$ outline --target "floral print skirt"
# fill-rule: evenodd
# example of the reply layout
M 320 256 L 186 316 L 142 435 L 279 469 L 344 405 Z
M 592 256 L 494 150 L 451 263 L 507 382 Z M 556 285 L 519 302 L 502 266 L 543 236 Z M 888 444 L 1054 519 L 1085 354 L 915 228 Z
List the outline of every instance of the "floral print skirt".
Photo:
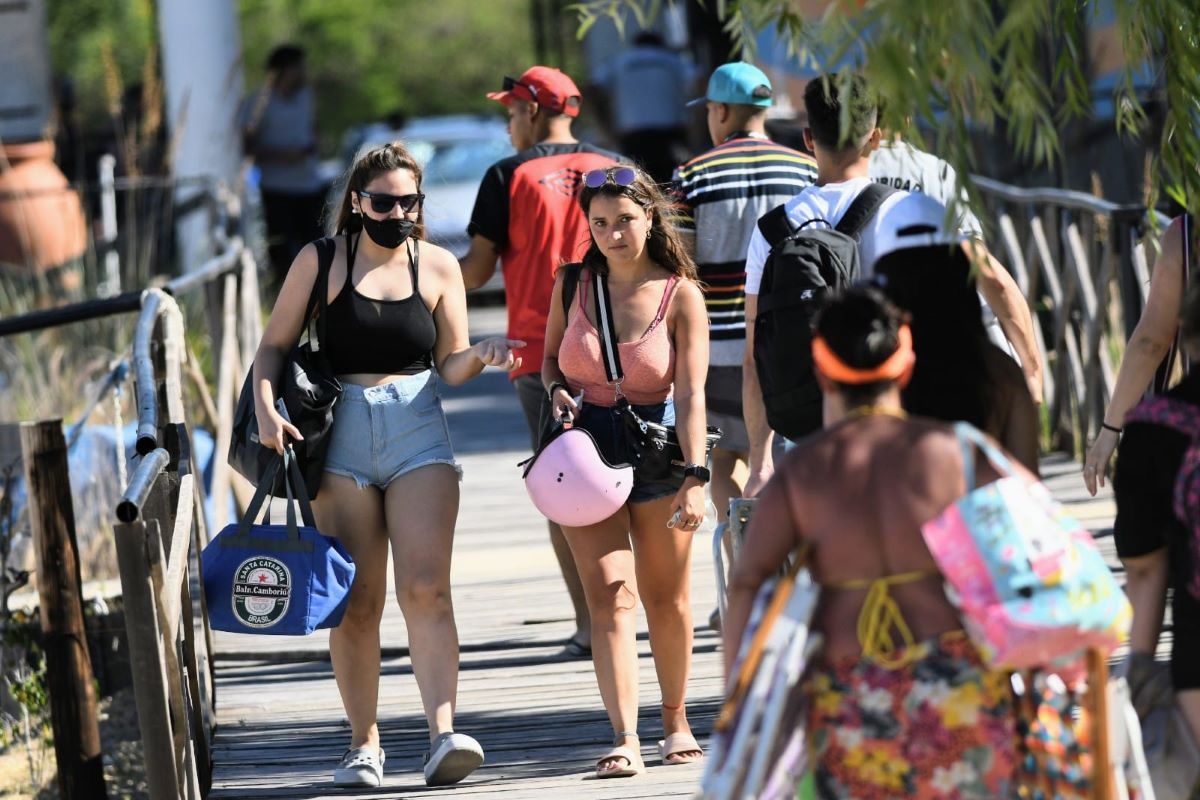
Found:
M 903 666 L 884 665 L 868 658 L 848 658 L 811 673 L 806 686 L 810 701 L 808 726 L 811 765 L 817 797 L 862 800 L 931 799 L 976 800 L 1012 797 L 1017 762 L 1013 700 L 1008 674 L 987 669 L 965 634 L 956 631 L 916 644 L 903 653 Z

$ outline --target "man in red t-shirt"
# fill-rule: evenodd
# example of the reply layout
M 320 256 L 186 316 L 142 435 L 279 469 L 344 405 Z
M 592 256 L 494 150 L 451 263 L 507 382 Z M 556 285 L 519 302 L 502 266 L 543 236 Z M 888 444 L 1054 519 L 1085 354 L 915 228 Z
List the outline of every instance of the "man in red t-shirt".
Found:
M 502 91 L 487 95 L 508 107 L 510 137 L 517 153 L 494 164 L 483 177 L 468 229 L 470 249 L 460 262 L 467 289 L 483 286 L 494 274 L 497 259 L 501 259 L 508 315 L 508 337 L 528 342 L 518 353 L 523 365 L 510 373 L 522 405 L 534 449 L 550 414 L 549 399 L 540 379 L 546 326 L 556 269 L 562 264 L 580 260 L 590 239 L 587 223 L 576 201 L 583 173 L 626 160 L 616 154 L 580 142 L 572 136 L 571 122 L 579 114 L 581 99 L 577 86 L 568 75 L 551 67 L 533 66 L 517 79 L 505 78 Z M 577 630 L 567 643 L 566 654 L 577 657 L 590 657 L 590 620 L 577 569 L 560 527 L 551 521 L 549 528 L 554 549 L 575 610 Z

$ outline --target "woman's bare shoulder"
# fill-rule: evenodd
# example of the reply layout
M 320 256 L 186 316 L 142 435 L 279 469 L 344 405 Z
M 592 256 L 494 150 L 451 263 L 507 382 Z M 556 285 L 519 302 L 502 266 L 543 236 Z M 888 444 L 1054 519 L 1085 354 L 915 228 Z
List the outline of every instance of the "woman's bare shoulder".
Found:
M 686 278 L 680 278 L 676 283 L 672 300 L 673 309 L 677 312 L 683 308 L 687 313 L 705 313 L 704 296 L 697 282 Z
M 419 269 L 423 277 L 427 275 L 433 276 L 441 286 L 447 281 L 462 283 L 462 273 L 457 258 L 448 250 L 440 246 L 427 241 L 419 241 Z

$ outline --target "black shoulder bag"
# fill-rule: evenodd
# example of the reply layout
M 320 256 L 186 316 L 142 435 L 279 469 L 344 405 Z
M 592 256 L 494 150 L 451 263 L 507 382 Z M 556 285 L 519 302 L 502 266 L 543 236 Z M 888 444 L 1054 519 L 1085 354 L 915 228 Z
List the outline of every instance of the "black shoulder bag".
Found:
M 617 394 L 616 408 L 621 418 L 625 434 L 626 458 L 634 467 L 636 477 L 644 481 L 659 482 L 675 479 L 684 480 L 683 471 L 687 464 L 674 427 L 642 419 L 634 410 L 619 388 L 624 378 L 606 278 L 593 272 L 591 277 L 595 295 L 597 324 L 603 361 L 608 381 L 614 387 Z M 705 439 L 704 466 L 707 462 L 712 448 L 721 437 L 720 429 L 708 426 Z
M 318 252 L 318 274 L 307 304 L 305 316 L 307 337 L 295 347 L 286 362 L 279 384 L 279 398 L 283 401 L 287 417 L 305 439 L 294 443 L 295 455 L 309 497 L 316 497 L 324 470 L 324 464 L 332 428 L 334 407 L 342 394 L 342 386 L 332 371 L 321 345 L 326 341 L 326 316 L 329 276 L 337 246 L 333 238 L 323 238 L 314 243 Z M 259 441 L 251 365 L 240 394 L 235 414 L 228 460 L 231 466 L 256 486 L 279 457 L 276 452 Z M 272 472 L 273 482 L 270 492 L 275 497 L 287 497 L 286 482 L 282 473 Z M 347 268 L 352 269 L 354 252 L 353 242 L 347 233 Z

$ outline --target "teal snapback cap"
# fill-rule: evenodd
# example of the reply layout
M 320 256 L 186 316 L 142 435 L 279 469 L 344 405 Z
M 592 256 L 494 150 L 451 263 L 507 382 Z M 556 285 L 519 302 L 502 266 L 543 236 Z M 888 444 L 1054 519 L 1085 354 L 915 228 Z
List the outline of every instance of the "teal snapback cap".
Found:
M 706 95 L 688 102 L 688 107 L 710 102 L 768 107 L 773 104 L 773 93 L 770 81 L 764 72 L 748 62 L 739 61 L 724 64 L 715 70 L 709 80 Z

